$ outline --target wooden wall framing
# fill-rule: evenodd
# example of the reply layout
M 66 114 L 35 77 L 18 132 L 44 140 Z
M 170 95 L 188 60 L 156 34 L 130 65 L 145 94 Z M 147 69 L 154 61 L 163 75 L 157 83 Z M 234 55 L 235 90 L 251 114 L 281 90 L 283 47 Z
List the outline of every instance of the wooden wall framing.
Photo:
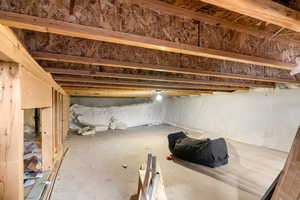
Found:
M 1 115 L 0 120 L 0 200 L 19 200 L 24 199 L 23 174 L 24 172 L 23 155 L 24 151 L 24 113 L 23 109 L 41 108 L 42 151 L 43 161 L 43 170 L 53 170 L 56 162 L 60 160 L 64 150 L 63 142 L 68 132 L 68 120 L 69 97 L 61 87 L 52 79 L 50 75 L 41 68 L 28 53 L 13 33 L 9 28 L 0 25 L 0 39 L 1 43 L 0 48 L 0 111 Z

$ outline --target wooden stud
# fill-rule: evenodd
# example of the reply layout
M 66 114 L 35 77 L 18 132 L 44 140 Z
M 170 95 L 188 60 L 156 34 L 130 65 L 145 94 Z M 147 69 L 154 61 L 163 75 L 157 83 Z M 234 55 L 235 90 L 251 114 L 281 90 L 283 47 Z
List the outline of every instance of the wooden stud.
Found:
M 53 128 L 52 119 L 53 121 L 52 113 L 53 115 L 52 107 L 48 107 L 50 108 L 45 108 L 41 110 L 41 119 L 42 139 L 42 155 L 43 163 L 42 161 L 44 171 L 48 171 L 52 170 L 54 166 L 53 159 L 54 155 L 53 154 L 53 138 L 52 136 L 53 132 Z
M 24 166 L 23 162 L 24 142 L 23 123 L 24 114 L 22 109 L 21 111 L 21 95 L 20 72 L 20 68 L 17 64 L 7 63 L 0 63 L 0 83 L 1 87 L 0 100 L 0 109 L 1 113 L 0 122 L 0 182 L 2 193 L 1 200 L 24 200 L 23 175 Z

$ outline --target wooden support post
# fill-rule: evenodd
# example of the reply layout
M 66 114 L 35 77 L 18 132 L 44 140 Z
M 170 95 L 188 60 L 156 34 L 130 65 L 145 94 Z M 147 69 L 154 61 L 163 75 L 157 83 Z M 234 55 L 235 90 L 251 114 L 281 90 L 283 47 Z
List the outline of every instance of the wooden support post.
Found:
M 54 159 L 53 150 L 53 140 L 52 133 L 53 135 L 52 122 L 52 107 L 48 107 L 50 108 L 45 108 L 41 110 L 41 120 L 42 128 L 41 126 L 42 134 L 42 150 L 43 166 L 43 170 L 45 171 L 49 171 L 53 169 L 53 157 Z
M 272 197 L 272 200 L 300 200 L 300 126 L 299 128 L 295 138 L 287 160 L 284 168 L 279 180 L 278 184 Z
M 20 68 L 18 64 L 8 63 L 0 63 L 0 111 L 1 115 L 0 120 L 0 187 L 1 193 L 0 200 L 19 200 L 24 199 L 23 176 L 23 145 L 24 141 L 23 126 L 23 122 L 24 114 L 22 109 L 21 109 Z

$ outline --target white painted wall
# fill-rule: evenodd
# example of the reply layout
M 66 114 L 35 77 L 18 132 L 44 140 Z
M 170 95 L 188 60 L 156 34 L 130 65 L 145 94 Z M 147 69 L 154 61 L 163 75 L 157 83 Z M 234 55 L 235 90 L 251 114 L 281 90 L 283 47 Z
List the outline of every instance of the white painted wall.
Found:
M 185 97 L 173 98 L 165 100 L 164 105 L 166 112 L 164 118 L 164 122 L 180 127 L 194 130 L 230 138 L 238 141 L 267 147 L 284 151 L 288 151 L 291 145 L 297 129 L 300 124 L 300 89 L 275 90 L 271 89 L 256 91 L 252 91 L 248 93 L 223 94 L 211 95 L 206 95 L 194 97 Z
M 77 104 L 92 107 L 102 107 L 117 106 L 121 106 L 134 104 L 147 103 L 151 102 L 151 99 L 149 98 L 110 98 L 92 97 L 71 97 L 71 104 Z
M 123 123 L 125 123 L 128 127 L 132 127 L 145 125 L 150 124 L 160 124 L 162 121 L 162 117 L 164 116 L 162 106 L 163 104 L 156 102 L 150 103 L 138 104 L 134 104 L 126 106 L 99 107 L 89 107 L 75 104 L 71 108 L 71 112 L 73 112 L 71 116 L 75 115 L 82 125 L 93 126 L 108 126 L 112 117 Z

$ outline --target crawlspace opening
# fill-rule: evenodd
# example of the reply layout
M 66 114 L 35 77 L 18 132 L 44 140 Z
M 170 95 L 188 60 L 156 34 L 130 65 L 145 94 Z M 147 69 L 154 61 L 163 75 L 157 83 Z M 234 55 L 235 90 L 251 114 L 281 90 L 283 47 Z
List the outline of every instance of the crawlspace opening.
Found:
M 37 182 L 43 176 L 42 163 L 42 148 L 41 125 L 41 109 L 37 108 L 31 109 L 25 109 L 24 112 L 24 157 L 23 155 L 24 161 L 24 193 L 25 199 L 27 198 L 34 186 Z

